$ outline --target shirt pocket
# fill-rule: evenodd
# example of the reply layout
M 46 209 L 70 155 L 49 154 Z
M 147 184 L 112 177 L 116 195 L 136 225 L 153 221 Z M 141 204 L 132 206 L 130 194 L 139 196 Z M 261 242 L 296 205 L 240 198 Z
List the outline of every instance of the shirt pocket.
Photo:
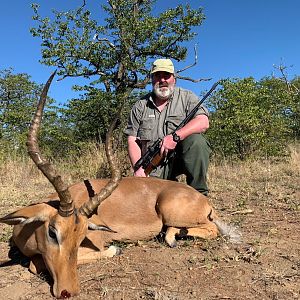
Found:
M 176 115 L 176 116 L 169 115 L 166 119 L 165 123 L 167 134 L 174 132 L 181 123 L 184 120 L 185 116 L 180 116 Z
M 142 120 L 142 121 L 139 127 L 138 133 L 138 137 L 139 137 L 141 141 L 152 141 L 153 139 L 153 132 L 155 125 L 155 119 L 148 119 L 146 120 Z

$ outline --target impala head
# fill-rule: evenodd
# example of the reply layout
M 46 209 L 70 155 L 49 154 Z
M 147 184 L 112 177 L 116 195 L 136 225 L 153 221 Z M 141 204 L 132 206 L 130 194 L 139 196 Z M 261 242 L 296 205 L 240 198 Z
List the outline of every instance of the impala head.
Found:
M 116 120 L 112 124 L 107 134 L 106 145 L 106 152 L 111 169 L 112 177 L 106 186 L 96 195 L 80 207 L 76 208 L 70 192 L 67 186 L 49 161 L 42 157 L 38 145 L 38 134 L 48 90 L 55 74 L 54 72 L 48 80 L 42 92 L 39 103 L 30 128 L 27 141 L 27 148 L 30 156 L 36 165 L 49 180 L 57 192 L 59 198 L 52 206 L 46 203 L 42 203 L 29 206 L 19 210 L 0 219 L 0 221 L 11 225 L 15 225 L 14 230 L 15 244 L 28 256 L 41 255 L 46 266 L 53 278 L 53 293 L 56 298 L 67 298 L 79 293 L 79 284 L 77 270 L 77 256 L 79 247 L 86 235 L 88 228 L 89 218 L 100 204 L 104 200 L 108 197 L 117 186 L 121 178 L 120 172 L 116 168 L 112 155 L 111 136 Z

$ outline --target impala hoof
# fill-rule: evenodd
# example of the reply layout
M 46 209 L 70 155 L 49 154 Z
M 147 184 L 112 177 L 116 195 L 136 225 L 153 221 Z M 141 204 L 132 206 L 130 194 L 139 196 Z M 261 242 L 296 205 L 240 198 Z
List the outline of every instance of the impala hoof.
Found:
M 120 247 L 116 247 L 116 256 L 123 254 L 122 253 L 122 249 Z
M 120 248 L 116 246 L 113 245 L 109 247 L 108 250 L 110 254 L 107 256 L 111 257 L 116 256 L 121 254 L 121 248 Z
M 177 246 L 177 242 L 175 239 L 169 246 L 172 248 L 176 248 Z
M 165 239 L 166 243 L 172 248 L 173 248 L 177 247 L 177 243 L 176 239 L 168 240 L 170 239 Z

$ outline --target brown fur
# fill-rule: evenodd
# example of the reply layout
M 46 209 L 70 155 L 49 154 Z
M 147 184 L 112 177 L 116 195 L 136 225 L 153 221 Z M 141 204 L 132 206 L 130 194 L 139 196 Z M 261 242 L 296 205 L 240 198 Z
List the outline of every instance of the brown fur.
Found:
M 31 271 L 38 271 L 46 267 L 50 272 L 54 280 L 53 293 L 58 298 L 66 295 L 76 295 L 79 291 L 79 285 L 76 264 L 90 262 L 103 257 L 111 257 L 118 253 L 116 247 L 104 248 L 113 241 L 125 241 L 148 240 L 159 234 L 163 226 L 167 226 L 166 241 L 171 247 L 176 246 L 175 235 L 180 234 L 182 228 L 186 228 L 189 235 L 205 238 L 213 238 L 217 236 L 218 229 L 214 222 L 217 217 L 207 198 L 186 184 L 154 178 L 145 178 L 129 177 L 122 180 L 111 196 L 102 202 L 90 219 L 80 214 L 76 213 L 68 217 L 62 217 L 57 213 L 57 209 L 59 200 L 56 194 L 50 195 L 44 203 L 32 205 L 19 210 L 1 219 L 0 221 L 14 226 L 13 241 L 25 255 L 32 258 Z M 87 188 L 84 183 L 77 183 L 69 188 L 75 207 L 78 208 L 89 199 Z M 90 182 L 96 194 L 109 180 L 96 179 Z M 88 230 L 88 223 L 109 227 L 110 231 Z M 57 242 L 51 236 L 56 236 Z M 39 257 L 43 258 L 42 263 Z

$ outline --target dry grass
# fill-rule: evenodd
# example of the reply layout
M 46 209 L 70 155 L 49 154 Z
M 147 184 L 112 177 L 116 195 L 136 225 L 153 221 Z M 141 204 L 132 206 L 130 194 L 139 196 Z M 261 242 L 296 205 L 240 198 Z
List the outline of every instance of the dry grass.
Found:
M 273 161 L 269 159 L 241 162 L 234 162 L 224 161 L 220 163 L 211 162 L 209 172 L 209 184 L 213 197 L 216 197 L 220 191 L 242 196 L 245 202 L 249 198 L 264 194 L 265 200 L 275 194 L 280 197 L 293 191 L 297 193 L 300 174 L 300 145 L 293 146 L 289 146 L 290 156 L 280 161 Z M 0 212 L 2 207 L 16 207 L 24 205 L 33 200 L 41 197 L 50 193 L 53 189 L 50 184 L 34 165 L 28 157 L 13 157 L 6 160 L 0 164 Z M 76 157 L 69 157 L 65 160 L 53 162 L 59 173 L 63 175 L 64 180 L 69 184 L 88 178 L 104 178 L 109 175 L 109 171 L 105 154 L 104 149 L 93 144 L 89 144 L 81 155 Z M 124 170 L 124 175 L 130 175 L 129 162 L 124 151 L 119 157 L 120 164 Z
M 28 157 L 11 156 L 0 162 L 0 215 L 7 213 L 7 209 L 20 207 L 37 200 L 41 199 L 48 194 L 53 192 L 53 188 L 46 178 L 45 178 Z M 109 176 L 109 169 L 107 165 L 107 160 L 105 154 L 104 146 L 100 147 L 93 144 L 87 144 L 85 149 L 80 156 L 71 156 L 66 159 L 52 162 L 65 181 L 70 184 L 89 178 L 104 178 Z M 120 164 L 124 170 L 124 175 L 129 172 L 129 162 L 124 151 L 118 158 Z
M 266 202 L 273 201 L 275 206 L 276 202 L 285 203 L 294 209 L 300 210 L 299 201 L 300 197 L 299 190 L 300 168 L 300 146 L 290 147 L 291 151 L 290 157 L 277 161 L 269 159 L 244 162 L 231 162 L 225 161 L 220 164 L 211 163 L 209 174 L 209 185 L 211 189 L 211 196 L 218 199 L 218 195 L 226 193 L 236 199 L 237 206 L 246 208 L 251 204 L 251 200 L 259 198 Z M 298 199 L 297 204 L 295 201 L 289 202 L 290 198 L 294 198 Z M 295 194 L 297 197 L 290 197 Z
M 220 215 L 224 220 L 238 224 L 248 247 L 234 248 L 224 242 L 221 238 L 210 241 L 179 241 L 179 246 L 172 249 L 157 241 L 139 242 L 131 244 L 123 248 L 123 254 L 112 259 L 78 267 L 81 280 L 81 294 L 73 299 L 204 299 L 299 299 L 300 274 L 299 221 L 300 205 L 299 201 L 300 163 L 300 146 L 290 146 L 290 156 L 279 160 L 266 159 L 247 162 L 211 162 L 209 173 L 210 198 Z M 21 206 L 41 198 L 54 190 L 28 158 L 9 158 L 0 164 L 0 216 Z M 48 284 L 26 271 L 20 266 L 0 267 L 0 294 L 7 299 L 52 299 Z M 90 145 L 82 156 L 69 158 L 61 162 L 54 162 L 67 182 L 72 183 L 83 179 L 107 174 L 107 168 L 103 150 Z M 11 227 L 0 223 L 0 241 L 7 241 L 11 234 Z M 6 260 L 8 249 L 7 243 L 0 243 L 0 260 Z M 121 164 L 127 173 L 128 163 L 126 154 L 122 153 Z
M 262 208 L 270 205 L 274 207 L 283 208 L 295 211 L 300 211 L 300 191 L 299 187 L 300 177 L 300 145 L 289 146 L 290 152 L 290 156 L 279 160 L 270 159 L 240 162 L 231 162 L 225 161 L 219 164 L 211 163 L 209 173 L 209 184 L 211 191 L 210 196 L 217 209 L 222 210 L 236 211 L 237 210 L 251 211 L 252 203 L 256 203 L 259 198 Z M 231 198 L 233 201 L 222 201 L 223 198 Z
M 213 202 L 222 203 L 222 207 L 216 207 L 219 209 L 229 209 L 233 211 L 239 209 L 251 209 L 251 200 L 259 198 L 266 203 L 273 201 L 275 205 L 285 205 L 294 210 L 300 210 L 299 198 L 300 158 L 300 145 L 289 146 L 290 152 L 290 156 L 285 159 L 280 161 L 264 160 L 259 160 L 248 162 L 232 162 L 224 161 L 218 164 L 211 162 L 209 173 L 209 184 L 211 191 L 210 196 Z M 53 192 L 53 188 L 50 184 L 27 157 L 12 157 L 1 163 L 0 168 L 0 214 L 3 215 L 19 207 L 23 206 L 41 199 L 49 193 Z M 81 156 L 68 158 L 63 161 L 53 162 L 63 176 L 64 180 L 69 184 L 88 178 L 99 177 L 105 177 L 109 175 L 104 149 L 90 144 Z M 124 175 L 129 175 L 129 162 L 124 151 L 119 157 L 120 164 L 124 170 Z M 235 203 L 233 207 L 228 207 L 228 203 L 222 201 L 224 194 L 235 199 L 229 203 Z

